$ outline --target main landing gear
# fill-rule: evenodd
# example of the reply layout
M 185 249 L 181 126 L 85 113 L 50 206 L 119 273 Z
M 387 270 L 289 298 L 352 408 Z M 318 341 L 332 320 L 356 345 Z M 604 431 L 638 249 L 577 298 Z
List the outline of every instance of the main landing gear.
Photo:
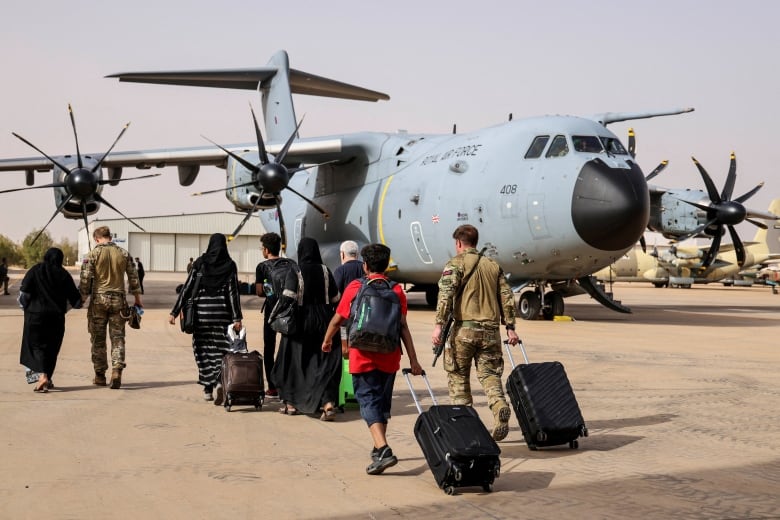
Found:
M 521 294 L 518 304 L 519 314 L 522 319 L 527 320 L 534 320 L 539 317 L 540 311 L 545 320 L 553 320 L 555 316 L 561 316 L 564 312 L 564 303 L 562 294 L 556 290 L 549 291 L 542 296 L 542 291 L 537 288 L 535 289 L 526 291 Z

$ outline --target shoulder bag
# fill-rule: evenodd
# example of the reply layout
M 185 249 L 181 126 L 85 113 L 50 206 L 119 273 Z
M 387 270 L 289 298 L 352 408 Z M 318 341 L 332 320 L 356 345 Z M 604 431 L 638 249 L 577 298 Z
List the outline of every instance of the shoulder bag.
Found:
M 189 334 L 194 332 L 196 320 L 196 309 L 194 299 L 198 292 L 200 281 L 203 273 L 197 272 L 195 275 L 195 281 L 192 290 L 187 298 L 186 298 L 182 307 L 181 314 L 180 324 L 182 332 Z

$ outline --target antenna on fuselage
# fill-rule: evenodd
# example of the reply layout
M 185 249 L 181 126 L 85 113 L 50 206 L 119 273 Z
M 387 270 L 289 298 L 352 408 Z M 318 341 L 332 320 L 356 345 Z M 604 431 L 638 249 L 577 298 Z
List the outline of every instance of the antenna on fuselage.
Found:
M 452 134 L 456 134 L 457 132 L 457 124 L 453 124 Z
M 513 118 L 513 114 L 511 113 L 509 113 L 508 120 L 509 121 L 511 122 Z

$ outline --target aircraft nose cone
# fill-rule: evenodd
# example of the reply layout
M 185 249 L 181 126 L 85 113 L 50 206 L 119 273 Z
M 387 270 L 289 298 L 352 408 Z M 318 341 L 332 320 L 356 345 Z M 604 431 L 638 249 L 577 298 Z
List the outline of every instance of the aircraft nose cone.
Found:
M 594 159 L 585 164 L 581 170 L 574 190 L 572 202 L 572 221 L 577 232 L 586 243 L 595 248 L 606 251 L 615 251 L 627 248 L 637 242 L 643 233 L 648 223 L 650 203 L 647 185 L 641 169 L 631 161 L 631 169 L 612 168 L 599 159 Z

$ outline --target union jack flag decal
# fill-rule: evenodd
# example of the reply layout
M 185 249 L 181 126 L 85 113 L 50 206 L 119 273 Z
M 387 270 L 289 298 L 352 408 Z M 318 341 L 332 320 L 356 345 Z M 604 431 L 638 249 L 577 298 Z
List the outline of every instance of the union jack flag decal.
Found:
M 431 217 L 431 219 L 432 223 L 436 224 L 439 223 L 440 218 L 438 214 L 436 214 Z

